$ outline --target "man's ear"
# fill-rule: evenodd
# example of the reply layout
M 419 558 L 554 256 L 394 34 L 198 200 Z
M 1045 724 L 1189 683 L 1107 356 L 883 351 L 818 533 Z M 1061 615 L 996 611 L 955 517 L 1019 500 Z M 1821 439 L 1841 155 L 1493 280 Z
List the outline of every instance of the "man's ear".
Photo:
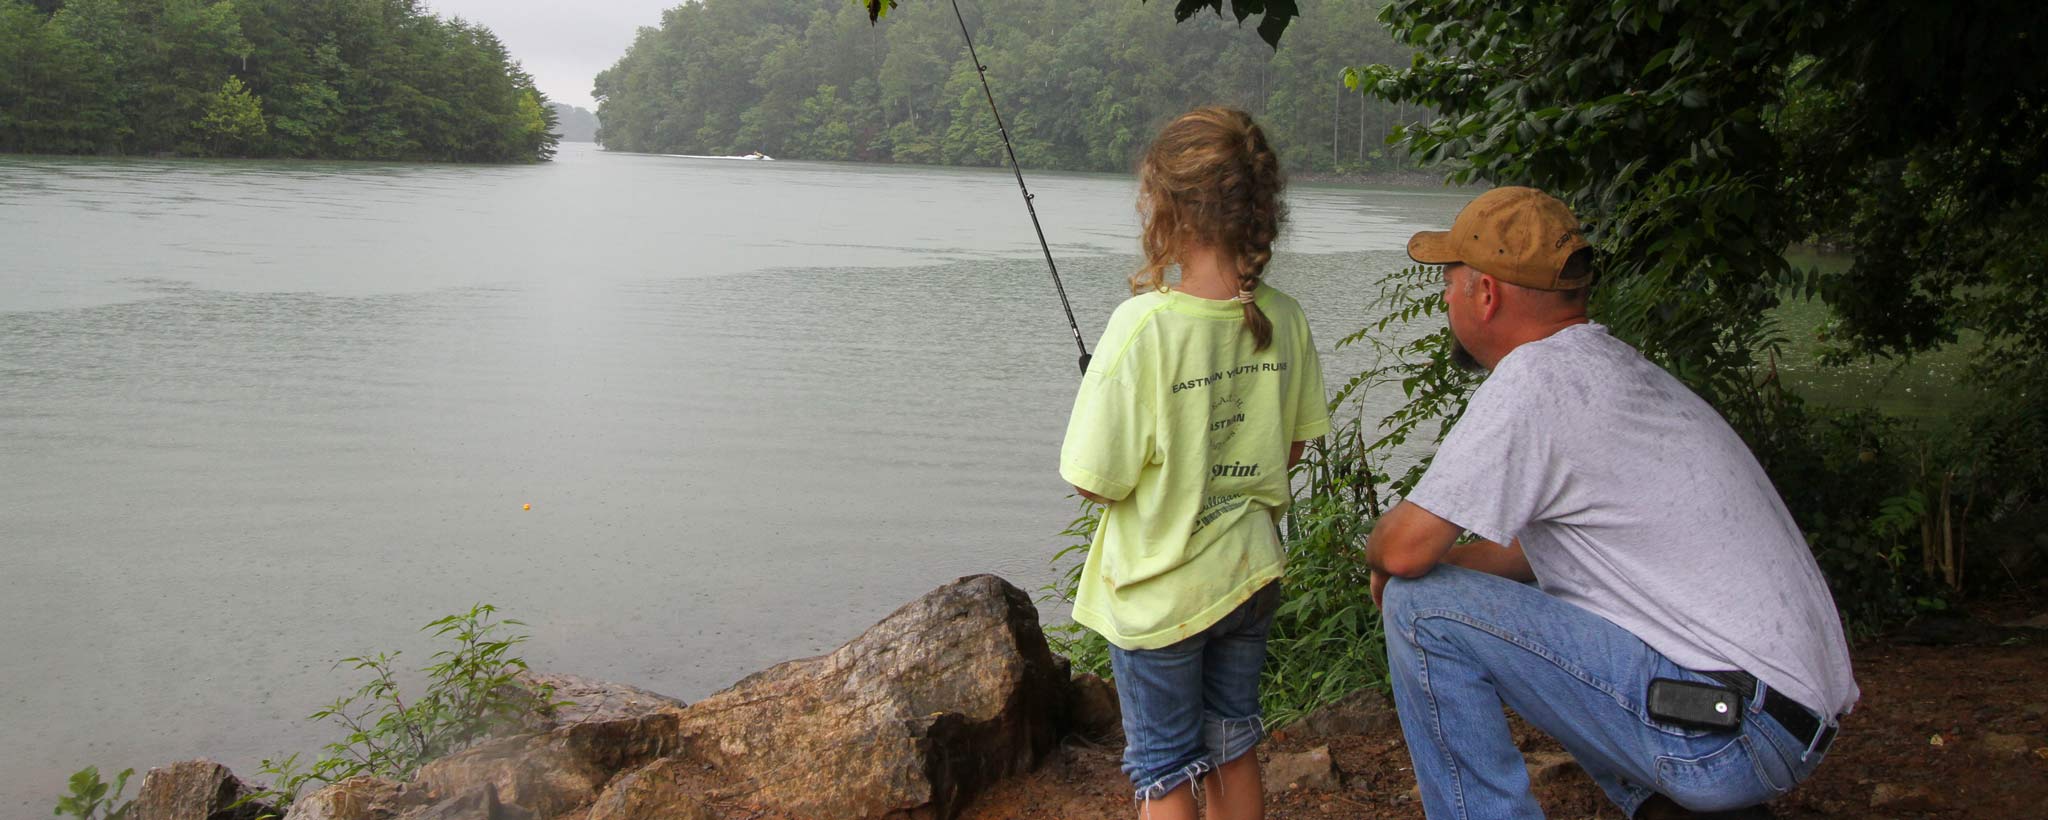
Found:
M 1474 274 L 1478 276 L 1476 307 L 1480 321 L 1491 321 L 1501 308 L 1501 286 L 1497 279 L 1474 270 Z

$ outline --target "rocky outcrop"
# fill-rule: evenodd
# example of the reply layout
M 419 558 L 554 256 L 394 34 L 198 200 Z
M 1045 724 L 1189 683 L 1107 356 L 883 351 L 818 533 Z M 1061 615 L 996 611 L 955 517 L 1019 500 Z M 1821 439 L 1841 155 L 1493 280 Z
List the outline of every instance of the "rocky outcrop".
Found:
M 627 685 L 563 674 L 529 673 L 518 676 L 519 683 L 537 696 L 543 697 L 552 705 L 535 725 L 535 731 L 546 731 L 577 724 L 613 722 L 668 711 L 679 710 L 687 705 L 685 701 Z
M 487 785 L 478 787 L 403 816 L 402 820 L 536 820 L 537 814 L 522 807 L 503 804 L 492 787 Z
M 687 765 L 678 759 L 664 759 L 632 771 L 618 778 L 600 795 L 584 820 L 642 820 L 646 818 L 664 818 L 668 820 L 719 820 L 719 815 L 703 798 L 704 789 L 700 778 L 692 777 Z
M 237 805 L 252 789 L 233 775 L 226 767 L 204 759 L 181 762 L 150 770 L 146 775 L 128 816 L 134 820 L 254 820 L 261 815 L 275 813 L 268 805 L 253 802 Z
M 1027 593 L 992 575 L 963 578 L 908 604 L 832 654 L 775 666 L 689 707 L 681 714 L 679 757 L 710 767 L 753 805 L 794 816 L 843 818 L 952 817 L 975 793 L 998 778 L 1029 769 L 1054 747 L 1062 726 L 1068 686 L 1046 644 L 1035 609 Z
M 416 792 L 410 792 L 401 784 L 373 777 L 354 777 L 334 783 L 297 799 L 283 820 L 393 820 L 406 810 L 419 803 Z
M 715 820 L 722 816 L 947 820 L 993 781 L 1035 767 L 1067 729 L 1070 710 L 1083 714 L 1092 732 L 1115 730 L 1115 690 L 1092 677 L 1070 687 L 1067 666 L 1050 653 L 1029 595 L 993 575 L 956 580 L 903 607 L 834 653 L 774 666 L 694 705 L 630 687 L 559 675 L 523 675 L 519 683 L 557 705 L 521 723 L 518 734 L 493 738 L 423 766 L 409 784 L 360 777 L 331 785 L 300 798 L 286 820 Z M 253 820 L 260 807 L 228 811 L 248 789 L 219 765 L 197 760 L 149 773 L 136 820 Z
M 543 733 L 495 739 L 422 767 L 414 782 L 431 799 L 445 799 L 469 793 L 480 786 L 491 786 L 497 799 L 551 817 L 591 803 L 614 776 L 675 751 L 681 709 L 651 701 L 644 708 L 612 713 L 605 720 L 593 716 Z

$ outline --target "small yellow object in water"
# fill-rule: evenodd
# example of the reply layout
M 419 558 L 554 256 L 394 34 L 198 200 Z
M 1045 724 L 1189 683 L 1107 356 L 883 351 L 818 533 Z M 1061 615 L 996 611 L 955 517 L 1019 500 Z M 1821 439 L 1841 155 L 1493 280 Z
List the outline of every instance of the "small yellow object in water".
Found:
M 1929 745 L 1938 747 L 1943 746 L 1945 742 L 1941 735 L 1937 734 L 1930 736 Z
M 522 509 L 529 511 L 531 510 L 531 503 L 526 503 L 528 504 L 523 504 Z

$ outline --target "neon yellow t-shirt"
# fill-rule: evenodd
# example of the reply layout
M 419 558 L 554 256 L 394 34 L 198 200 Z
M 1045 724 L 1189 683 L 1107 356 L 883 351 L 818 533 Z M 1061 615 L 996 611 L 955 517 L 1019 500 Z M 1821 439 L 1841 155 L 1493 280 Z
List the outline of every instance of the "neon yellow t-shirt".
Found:
M 1293 298 L 1261 284 L 1255 300 L 1275 326 L 1271 346 L 1257 353 L 1236 301 L 1204 299 L 1176 291 L 1143 293 L 1124 302 L 1112 315 L 1079 390 L 1061 453 L 1061 475 L 1067 482 L 1113 501 L 1104 512 L 1081 576 L 1072 617 L 1125 650 L 1166 647 L 1208 628 L 1282 573 L 1284 561 L 1275 518 L 1291 501 L 1287 460 L 1292 443 L 1320 437 L 1330 429 L 1319 361 L 1302 309 Z

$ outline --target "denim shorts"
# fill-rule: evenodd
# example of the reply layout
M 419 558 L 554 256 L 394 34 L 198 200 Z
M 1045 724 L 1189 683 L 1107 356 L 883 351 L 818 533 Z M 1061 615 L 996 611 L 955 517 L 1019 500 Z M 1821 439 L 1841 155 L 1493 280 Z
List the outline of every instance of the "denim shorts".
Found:
M 1111 662 L 1120 702 L 1126 742 L 1122 768 L 1133 781 L 1137 800 L 1156 799 L 1250 752 L 1265 736 L 1258 691 L 1268 634 L 1280 599 L 1278 582 L 1266 586 L 1207 630 L 1176 644 L 1153 650 L 1125 650 L 1111 646 Z

